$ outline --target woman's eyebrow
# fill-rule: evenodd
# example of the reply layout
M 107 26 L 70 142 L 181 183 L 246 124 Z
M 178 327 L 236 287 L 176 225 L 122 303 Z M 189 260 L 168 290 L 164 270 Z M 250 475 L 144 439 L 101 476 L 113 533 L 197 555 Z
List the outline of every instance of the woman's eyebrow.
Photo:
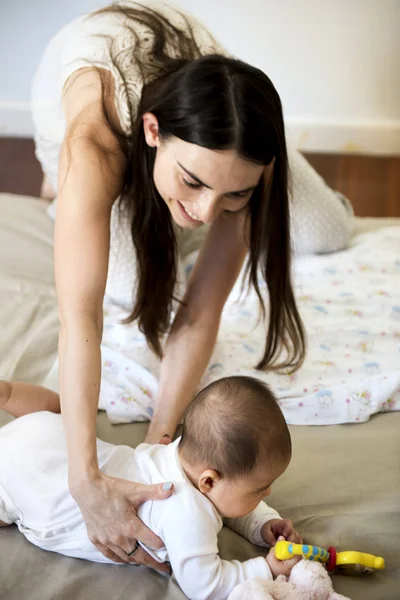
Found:
M 194 180 L 199 184 L 209 189 L 213 189 L 213 188 L 205 183 L 194 174 L 187 169 L 178 161 L 177 160 L 177 164 Z M 235 194 L 239 193 L 243 193 L 251 191 L 253 191 L 258 186 L 251 186 L 249 187 L 241 190 L 229 192 L 230 194 L 235 193 Z
M 177 160 L 177 164 L 193 179 L 198 183 L 203 186 L 209 189 L 212 189 L 211 186 L 207 185 L 194 174 L 187 169 L 180 163 Z

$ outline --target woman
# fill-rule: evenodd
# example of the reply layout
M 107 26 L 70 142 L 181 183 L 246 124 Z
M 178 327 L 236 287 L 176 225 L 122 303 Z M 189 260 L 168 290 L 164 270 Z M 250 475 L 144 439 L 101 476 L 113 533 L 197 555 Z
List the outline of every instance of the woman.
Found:
M 203 26 L 165 6 L 154 10 L 129 2 L 74 21 L 52 40 L 38 69 L 33 88 L 33 112 L 36 131 L 36 151 L 44 171 L 57 193 L 57 213 L 55 229 L 55 266 L 60 318 L 59 359 L 60 394 L 69 454 L 69 485 L 82 511 L 91 541 L 109 558 L 155 565 L 136 544 L 138 538 L 150 545 L 160 543 L 134 516 L 138 504 L 146 499 L 166 497 L 172 492 L 111 479 L 99 472 L 95 447 L 95 426 L 101 375 L 100 346 L 103 320 L 102 307 L 105 292 L 132 312 L 128 321 L 137 320 L 151 348 L 162 360 L 158 399 L 146 441 L 169 441 L 196 389 L 212 353 L 224 304 L 248 253 L 249 281 L 258 291 L 257 274 L 260 267 L 269 289 L 269 325 L 264 355 L 258 367 L 300 367 L 305 353 L 305 339 L 290 280 L 290 248 L 287 155 L 280 98 L 268 77 L 257 69 L 226 56 Z M 183 299 L 171 325 L 170 321 L 177 270 L 176 263 L 183 234 L 193 236 L 201 251 Z M 346 210 L 330 191 L 328 202 L 321 201 L 320 214 L 331 215 L 343 239 L 348 237 Z M 304 168 L 317 187 L 322 185 L 317 176 L 295 154 L 293 186 L 304 185 Z M 340 246 L 348 239 L 333 242 Z

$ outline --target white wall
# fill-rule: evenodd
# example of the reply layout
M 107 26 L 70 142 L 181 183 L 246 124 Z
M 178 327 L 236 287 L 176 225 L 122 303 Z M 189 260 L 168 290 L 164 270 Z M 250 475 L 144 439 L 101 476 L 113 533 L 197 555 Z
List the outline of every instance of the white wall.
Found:
M 400 0 L 180 0 L 180 4 L 198 16 L 233 54 L 262 68 L 272 79 L 281 95 L 287 123 L 299 147 L 311 150 L 340 150 L 383 153 L 400 153 Z M 101 0 L 1 0 L 0 17 L 0 53 L 3 58 L 0 64 L 0 132 L 7 134 L 31 134 L 31 126 L 28 108 L 30 83 L 34 70 L 47 41 L 61 25 L 81 13 L 96 8 L 102 4 Z

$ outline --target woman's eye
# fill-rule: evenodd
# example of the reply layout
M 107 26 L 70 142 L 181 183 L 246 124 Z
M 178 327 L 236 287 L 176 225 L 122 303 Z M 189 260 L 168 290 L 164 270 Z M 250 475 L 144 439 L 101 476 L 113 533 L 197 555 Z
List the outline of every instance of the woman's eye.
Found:
M 232 193 L 231 196 L 235 198 L 241 198 L 245 197 L 250 193 L 247 191 L 243 192 Z
M 190 188 L 198 188 L 202 187 L 201 184 L 195 183 L 190 182 L 184 178 L 183 179 L 183 180 L 186 186 Z

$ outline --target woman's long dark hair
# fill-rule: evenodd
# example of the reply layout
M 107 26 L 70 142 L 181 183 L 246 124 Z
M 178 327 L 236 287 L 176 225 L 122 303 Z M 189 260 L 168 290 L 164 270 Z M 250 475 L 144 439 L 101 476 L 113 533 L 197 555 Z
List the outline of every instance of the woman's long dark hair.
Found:
M 264 355 L 257 368 L 299 368 L 305 357 L 305 333 L 296 305 L 292 285 L 288 185 L 288 162 L 281 102 L 278 94 L 269 78 L 260 70 L 239 60 L 216 54 L 202 57 L 189 21 L 181 30 L 157 12 L 141 5 L 131 3 L 111 6 L 96 13 L 115 12 L 123 16 L 135 39 L 132 51 L 139 63 L 143 79 L 143 90 L 138 110 L 132 109 L 132 134 L 125 145 L 128 162 L 121 207 L 130 211 L 132 238 L 137 257 L 138 273 L 135 304 L 127 323 L 136 319 L 150 346 L 161 357 L 162 352 L 160 339 L 169 329 L 176 276 L 177 247 L 170 212 L 155 186 L 153 177 L 156 149 L 149 147 L 145 141 L 142 117 L 147 111 L 157 116 L 160 138 L 165 141 L 172 136 L 209 149 L 235 149 L 244 159 L 266 166 L 274 160 L 272 179 L 267 183 L 262 179 L 249 201 L 250 235 L 250 248 L 248 264 L 248 282 L 254 286 L 265 316 L 265 308 L 259 285 L 258 274 L 260 269 L 268 287 L 269 297 L 269 324 Z M 140 51 L 141 41 L 135 31 L 135 23 L 143 25 L 152 33 L 153 47 L 145 53 Z M 114 63 L 118 68 L 118 58 L 110 48 Z

